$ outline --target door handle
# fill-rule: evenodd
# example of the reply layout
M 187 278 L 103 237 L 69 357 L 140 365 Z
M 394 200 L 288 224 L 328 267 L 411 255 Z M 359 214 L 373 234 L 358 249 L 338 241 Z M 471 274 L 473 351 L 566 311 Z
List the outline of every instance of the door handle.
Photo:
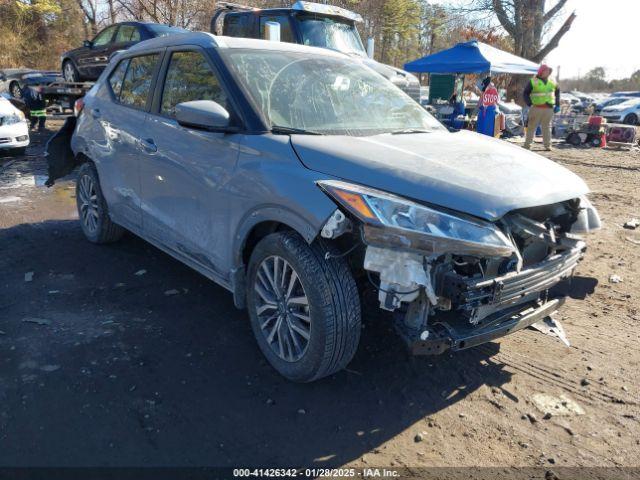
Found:
M 99 118 L 101 114 L 99 109 L 95 108 L 91 110 L 91 115 L 95 118 Z
M 157 147 L 153 139 L 149 138 L 150 139 L 139 139 L 138 142 L 140 146 L 145 152 L 149 153 L 153 153 L 157 152 Z

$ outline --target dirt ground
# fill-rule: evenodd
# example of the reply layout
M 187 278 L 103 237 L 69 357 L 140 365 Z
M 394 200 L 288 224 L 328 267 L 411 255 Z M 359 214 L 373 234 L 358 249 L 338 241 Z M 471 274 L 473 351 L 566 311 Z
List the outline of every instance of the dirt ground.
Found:
M 46 135 L 37 135 L 25 158 L 0 158 L 0 466 L 301 466 L 406 467 L 406 471 L 432 466 L 543 467 L 544 471 L 569 466 L 606 467 L 640 467 L 640 348 L 640 229 L 624 229 L 624 221 L 640 217 L 640 151 L 559 148 L 547 155 L 582 176 L 594 191 L 591 197 L 604 220 L 604 229 L 590 236 L 587 257 L 578 268 L 573 297 L 558 315 L 572 345 L 528 329 L 497 342 L 449 356 L 410 358 L 383 320 L 367 320 L 358 354 L 346 371 L 307 386 L 285 382 L 264 362 L 252 336 L 245 312 L 235 310 L 230 293 L 131 234 L 112 246 L 96 246 L 85 241 L 76 220 L 73 180 L 63 180 L 50 189 L 42 186 L 47 170 L 42 153 Z M 549 416 L 538 405 L 545 400 L 557 403 Z M 620 284 L 609 281 L 614 274 L 622 278 Z

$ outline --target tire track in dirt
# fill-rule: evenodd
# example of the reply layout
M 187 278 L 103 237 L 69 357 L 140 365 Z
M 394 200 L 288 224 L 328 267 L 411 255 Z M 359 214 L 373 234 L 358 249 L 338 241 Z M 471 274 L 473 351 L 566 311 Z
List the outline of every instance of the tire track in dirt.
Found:
M 591 404 L 601 401 L 608 403 L 621 404 L 636 406 L 639 403 L 629 397 L 625 398 L 619 395 L 603 385 L 592 383 L 588 391 L 578 388 L 579 381 L 572 372 L 570 372 L 557 365 L 551 366 L 545 366 L 531 362 L 523 355 L 515 353 L 506 353 L 502 351 L 494 354 L 493 359 L 500 361 L 506 365 L 541 381 L 546 384 L 551 383 L 564 390 L 582 398 Z

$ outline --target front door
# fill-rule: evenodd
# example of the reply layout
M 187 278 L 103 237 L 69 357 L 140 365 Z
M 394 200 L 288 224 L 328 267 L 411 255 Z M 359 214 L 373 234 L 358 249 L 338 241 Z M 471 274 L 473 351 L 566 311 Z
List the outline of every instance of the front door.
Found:
M 235 169 L 239 151 L 239 136 L 186 128 L 178 124 L 175 118 L 175 108 L 178 103 L 195 100 L 214 100 L 231 112 L 230 103 L 210 61 L 202 50 L 176 51 L 165 54 L 164 87 L 157 89 L 155 105 L 145 125 L 146 136 L 145 141 L 157 148 L 157 152 L 149 153 L 141 163 L 141 174 L 143 226 L 145 235 L 150 237 L 221 276 L 225 270 L 223 250 L 219 243 L 228 237 L 229 200 L 225 193 L 225 185 Z

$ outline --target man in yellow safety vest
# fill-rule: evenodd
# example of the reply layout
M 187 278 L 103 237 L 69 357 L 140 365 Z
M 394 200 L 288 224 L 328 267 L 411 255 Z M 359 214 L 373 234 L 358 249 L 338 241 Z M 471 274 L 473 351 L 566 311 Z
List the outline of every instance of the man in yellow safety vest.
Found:
M 549 78 L 552 72 L 551 68 L 543 64 L 539 69 L 536 76 L 531 79 L 525 87 L 523 96 L 526 103 L 530 108 L 529 111 L 526 137 L 524 147 L 530 149 L 536 129 L 541 125 L 545 150 L 551 151 L 551 129 L 554 112 L 558 112 L 560 108 L 560 91 L 557 85 Z

